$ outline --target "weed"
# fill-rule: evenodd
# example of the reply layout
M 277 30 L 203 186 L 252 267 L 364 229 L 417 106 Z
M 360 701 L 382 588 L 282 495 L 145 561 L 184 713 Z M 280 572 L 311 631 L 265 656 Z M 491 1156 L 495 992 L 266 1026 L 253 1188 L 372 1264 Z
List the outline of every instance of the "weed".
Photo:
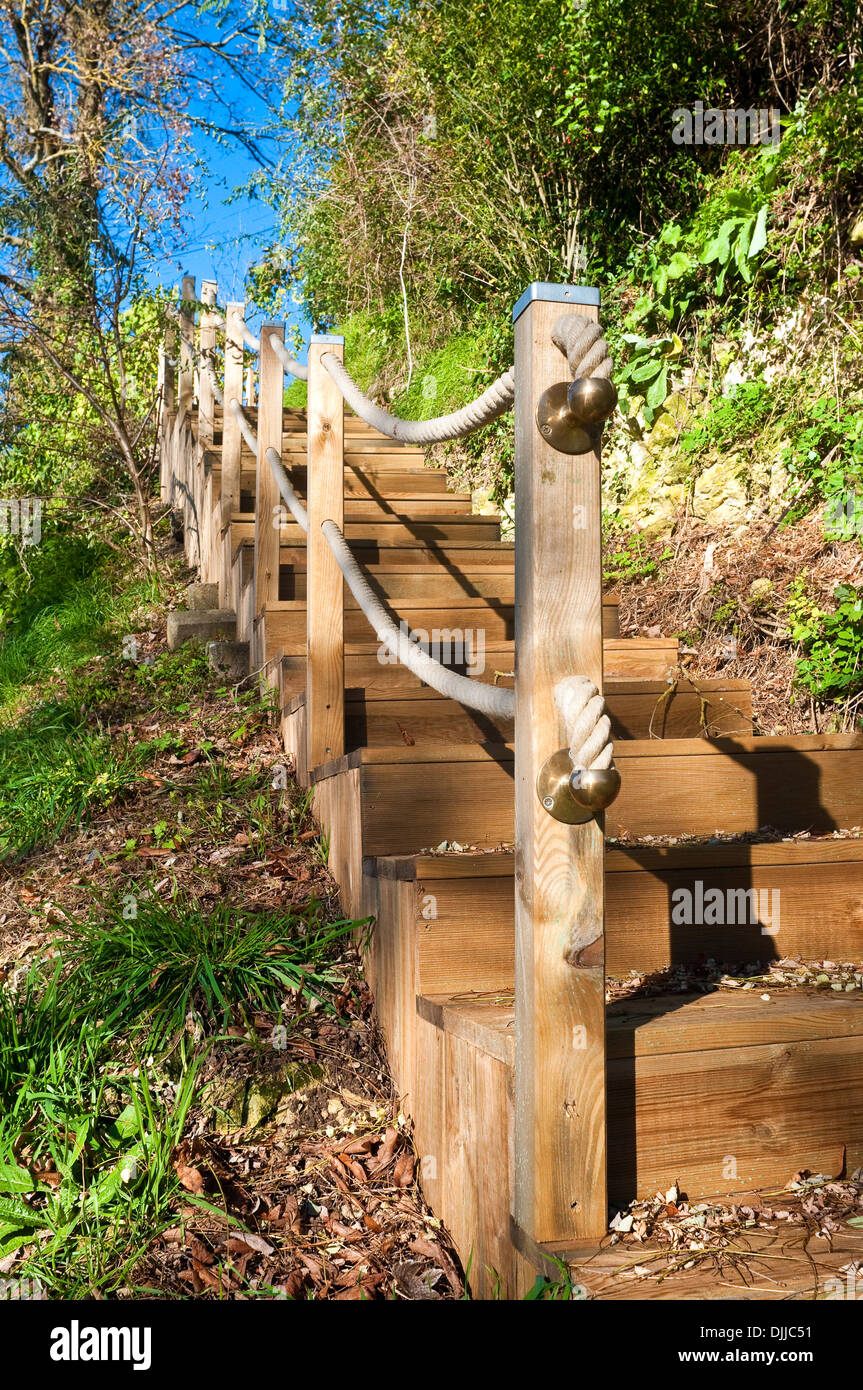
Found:
M 94 1011 L 94 998 L 108 1027 L 146 1040 L 148 1051 L 161 1052 L 183 1035 L 189 1013 L 211 1034 L 253 1010 L 276 1010 L 288 990 L 297 990 L 325 1002 L 341 978 L 328 961 L 333 944 L 351 933 L 356 924 L 347 920 L 326 924 L 320 903 L 313 901 L 300 912 L 251 912 L 238 910 L 223 901 L 205 912 L 193 901 L 180 896 L 170 903 L 145 899 L 137 904 L 137 915 L 129 920 L 94 917 L 86 924 L 66 929 L 66 955 L 73 968 L 66 987 L 81 1017 Z

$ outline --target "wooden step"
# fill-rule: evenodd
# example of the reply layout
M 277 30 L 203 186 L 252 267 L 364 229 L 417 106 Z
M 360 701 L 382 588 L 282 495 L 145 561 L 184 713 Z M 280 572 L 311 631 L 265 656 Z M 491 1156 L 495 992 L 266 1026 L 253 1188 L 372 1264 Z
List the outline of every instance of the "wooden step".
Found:
M 435 573 L 413 573 L 400 569 L 387 570 L 381 566 L 369 574 L 373 589 L 392 611 L 400 612 L 409 606 L 450 607 L 462 602 L 473 603 L 481 601 L 500 611 L 512 612 L 514 600 L 514 577 L 481 570 L 453 573 L 442 565 Z M 306 600 L 306 569 L 282 564 L 280 568 L 280 601 Z M 618 597 L 610 596 L 602 602 L 602 620 L 604 637 L 617 637 L 619 633 Z M 344 606 L 346 611 L 356 609 L 358 605 L 350 590 L 344 587 Z M 697 732 L 698 725 L 691 720 L 692 732 Z M 748 689 L 747 683 L 741 682 L 741 690 Z M 726 683 L 717 682 L 725 690 Z
M 367 571 L 374 576 L 380 572 L 409 571 L 415 573 L 436 573 L 442 570 L 453 573 L 480 569 L 487 573 L 513 574 L 513 543 L 497 540 L 473 540 L 458 538 L 441 543 L 410 539 L 395 539 L 385 535 L 377 538 L 351 538 L 351 549 Z M 305 537 L 291 544 L 283 544 L 280 550 L 280 564 L 305 569 Z
M 407 698 L 428 688 L 411 672 L 399 663 L 382 660 L 380 647 L 375 641 L 345 644 L 345 686 L 347 698 L 363 696 L 367 698 L 396 699 Z M 281 675 L 282 698 L 285 703 L 303 693 L 306 686 L 306 666 L 304 653 L 286 654 L 276 641 L 268 646 L 269 658 L 274 661 L 282 649 Z M 481 673 L 463 668 L 462 673 L 486 683 L 498 684 L 510 688 L 513 682 L 513 648 L 510 642 L 503 647 L 485 648 L 485 668 Z M 504 673 L 499 679 L 495 678 L 497 672 Z
M 345 409 L 344 420 L 345 437 L 358 437 L 384 441 L 388 446 L 416 448 L 417 446 L 403 445 L 401 441 L 394 441 L 349 411 Z M 285 409 L 283 416 L 283 433 L 287 436 L 305 436 L 307 425 L 306 411 Z M 257 425 L 258 411 L 256 405 L 243 405 L 243 411 L 253 427 Z M 217 405 L 214 410 L 214 425 L 221 427 L 223 416 L 222 407 Z
M 474 595 L 467 591 L 474 584 L 501 583 L 504 587 L 503 596 L 514 593 L 512 545 L 506 542 L 453 542 L 431 548 L 423 545 L 406 546 L 352 539 L 351 550 L 360 559 L 373 582 L 385 592 L 387 584 L 404 584 L 403 597 L 426 597 L 426 586 L 443 580 L 456 585 L 455 597 L 497 597 L 496 591 L 485 594 L 480 587 Z M 280 546 L 280 598 L 305 598 L 306 551 L 305 536 L 293 544 Z M 235 521 L 232 525 L 232 551 L 235 563 L 240 555 L 243 572 L 250 578 L 254 561 L 253 523 L 239 526 Z M 428 590 L 429 598 L 449 598 L 448 592 L 437 595 Z M 295 592 L 298 584 L 303 586 L 301 592 Z
M 863 1154 L 863 996 L 778 991 L 766 1002 L 757 993 L 675 996 L 611 1005 L 608 1011 L 609 1195 L 621 1205 L 678 1181 L 693 1199 L 760 1186 L 781 1187 L 800 1166 L 832 1174 L 861 1162 Z M 425 1195 L 451 1232 L 463 1257 L 472 1252 L 474 1296 L 493 1296 L 496 1275 L 512 1291 L 527 1274 L 508 1237 L 511 1194 L 513 1009 L 513 855 L 448 853 L 366 860 L 360 903 L 377 921 L 364 962 L 405 1109 L 413 1116 Z M 783 907 L 780 933 L 764 940 L 772 951 L 859 958 L 863 937 L 863 844 L 834 840 L 760 845 L 692 846 L 645 850 L 637 864 L 616 848 L 606 858 L 608 968 L 622 971 L 633 958 L 646 970 L 668 962 L 669 944 L 678 960 L 689 959 L 698 945 L 719 953 L 715 930 L 688 928 L 675 938 L 666 903 L 675 875 L 714 874 L 709 882 L 779 887 Z M 730 927 L 735 942 L 748 956 L 752 942 L 748 930 Z M 857 927 L 849 931 L 847 907 L 857 908 Z M 649 920 L 659 901 L 666 901 L 665 916 Z M 815 881 L 818 904 L 813 905 L 806 885 Z M 647 887 L 646 902 L 632 887 Z
M 769 1001 L 719 992 L 705 996 L 664 996 L 637 1004 L 612 1004 L 607 1011 L 609 1199 L 617 1205 L 667 1189 L 676 1181 L 693 1202 L 715 1193 L 782 1187 L 801 1168 L 836 1176 L 863 1162 L 863 997 L 777 994 Z M 445 995 L 419 998 L 415 1074 L 424 1076 L 423 1093 L 434 1083 L 442 1033 L 511 1070 L 514 1039 L 513 1009 L 502 999 L 473 1000 Z M 511 1132 L 512 1119 L 485 1109 L 474 1114 L 476 1134 Z M 452 1152 L 447 1133 L 455 1116 L 444 1115 L 439 1140 L 430 1147 L 428 1134 L 417 1133 L 419 1156 Z M 497 1092 L 507 1106 L 508 1086 Z M 440 1096 L 451 1094 L 451 1078 Z
M 459 495 L 449 488 L 449 479 L 445 471 L 428 468 L 403 466 L 397 469 L 379 467 L 372 458 L 368 463 L 355 460 L 345 468 L 344 487 L 345 497 L 382 497 L 409 500 L 422 510 L 421 502 L 424 497 Z M 290 481 L 302 499 L 307 497 L 307 470 L 304 465 L 290 468 Z
M 345 537 L 352 542 L 365 542 L 371 546 L 383 545 L 398 547 L 414 544 L 447 546 L 456 541 L 472 545 L 499 540 L 500 523 L 498 518 L 473 515 L 443 518 L 419 516 L 406 521 L 381 520 L 372 522 L 347 520 L 344 529 Z M 234 514 L 231 518 L 231 536 L 234 549 L 245 541 L 254 541 L 254 516 L 249 514 Z M 280 546 L 295 547 L 306 541 L 300 526 L 292 521 L 280 526 Z
M 605 815 L 609 836 L 686 835 L 751 832 L 767 825 L 781 831 L 825 832 L 859 826 L 861 820 L 859 787 L 863 781 L 863 735 L 816 735 L 779 738 L 632 740 L 617 743 L 614 756 L 622 778 L 621 794 Z M 513 752 L 511 746 L 483 744 L 445 746 L 431 744 L 360 750 L 311 773 L 317 783 L 349 766 L 359 770 L 364 854 L 411 853 L 447 840 L 487 848 L 513 839 Z
M 362 520 L 376 521 L 389 519 L 410 521 L 414 514 L 421 514 L 425 518 L 470 516 L 472 504 L 470 494 L 441 493 L 407 500 L 402 498 L 359 496 L 346 496 L 344 503 L 345 518 L 354 522 Z M 240 513 L 255 514 L 255 497 L 253 492 L 240 492 Z
M 698 734 L 703 721 L 707 734 L 752 734 L 751 699 L 748 682 L 701 682 L 697 689 L 688 682 L 681 682 L 670 692 L 666 683 L 610 678 L 605 682 L 605 694 L 614 738 L 682 737 Z M 494 738 L 505 743 L 513 739 L 513 720 L 488 719 L 424 686 L 407 699 L 391 700 L 356 695 L 346 701 L 346 741 L 348 749 L 397 744 L 486 742 Z
M 707 737 L 751 735 L 753 728 L 751 690 L 748 680 L 708 679 L 693 682 L 684 678 L 675 678 L 672 683 L 635 677 L 627 678 L 608 675 L 604 684 L 604 691 L 612 723 L 612 733 L 615 740 L 628 739 Z
M 379 469 L 374 466 L 346 466 L 344 476 L 344 494 L 346 498 L 366 498 L 410 501 L 420 511 L 424 499 L 446 497 L 470 497 L 470 493 L 458 493 L 449 487 L 447 473 L 430 469 L 404 467 L 398 470 Z M 290 482 L 303 503 L 307 498 L 307 468 L 295 467 L 290 470 Z M 241 476 L 241 497 L 254 498 L 256 487 L 256 469 L 244 467 Z M 216 465 L 211 471 L 217 492 L 221 479 L 221 467 Z
M 420 467 L 425 457 L 424 451 L 389 441 L 385 444 L 376 442 L 372 443 L 346 437 L 344 445 L 344 460 L 346 467 L 362 467 L 365 463 L 373 464 L 378 472 L 400 471 L 408 467 Z M 285 436 L 280 456 L 285 467 L 292 473 L 294 469 L 306 466 L 307 450 L 305 439 L 301 438 L 291 441 Z M 241 451 L 241 464 L 243 471 L 253 472 L 257 466 L 256 456 L 244 442 Z
M 690 843 L 666 847 L 608 847 L 605 862 L 606 964 L 608 975 L 617 978 L 712 960 L 735 966 L 788 958 L 863 961 L 863 839 L 827 839 L 760 843 Z M 391 925 L 412 952 L 416 964 L 418 993 L 512 988 L 514 977 L 514 854 L 500 852 L 368 857 L 363 872 L 374 879 L 388 878 L 407 886 L 398 918 Z M 722 896 L 724 923 L 713 923 L 715 897 L 716 889 Z
M 390 659 L 383 660 L 380 645 L 373 641 L 346 643 L 345 660 L 345 686 L 348 698 L 404 700 L 429 689 L 409 669 Z M 656 652 L 645 648 L 639 639 L 632 639 L 633 647 L 629 648 L 629 639 L 606 639 L 604 646 L 606 671 L 610 677 L 635 665 L 665 664 L 669 648 Z M 281 689 L 284 703 L 301 694 L 306 686 L 305 647 L 287 655 L 281 642 L 267 634 L 267 659 L 277 661 L 280 649 L 283 656 L 281 667 Z M 513 686 L 514 648 L 511 642 L 500 646 L 486 645 L 484 669 L 462 668 L 462 673 L 479 680 L 509 688 Z
M 484 599 L 512 606 L 514 601 L 514 578 L 512 573 L 500 573 L 493 569 L 478 569 L 453 573 L 443 566 L 415 574 L 402 568 L 389 570 L 379 567 L 370 577 L 374 589 L 384 601 L 426 601 L 432 604 L 451 602 L 463 599 Z M 280 599 L 306 599 L 306 571 L 304 558 L 303 566 L 280 565 Z M 603 624 L 613 629 L 608 635 L 617 635 L 617 607 L 613 605 L 603 608 Z M 357 603 L 350 591 L 345 587 L 344 603 L 346 609 L 356 607 Z
M 486 674 L 485 648 L 499 648 L 513 641 L 513 608 L 493 600 L 466 598 L 449 605 L 430 606 L 410 600 L 394 602 L 388 606 L 395 622 L 404 622 L 410 630 L 423 638 L 421 645 L 445 665 L 466 663 L 476 666 L 478 675 Z M 306 650 L 306 604 L 303 599 L 268 606 L 266 616 L 268 653 L 276 656 L 279 645 L 284 652 Z M 375 636 L 367 619 L 358 607 L 346 605 L 344 616 L 345 645 L 369 643 Z M 375 651 L 380 643 L 374 642 Z

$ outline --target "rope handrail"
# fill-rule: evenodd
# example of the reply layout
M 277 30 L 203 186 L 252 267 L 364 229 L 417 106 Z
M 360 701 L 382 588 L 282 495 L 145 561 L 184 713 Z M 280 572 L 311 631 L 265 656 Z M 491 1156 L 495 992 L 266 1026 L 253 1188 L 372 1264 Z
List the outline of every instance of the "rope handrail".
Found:
M 282 341 L 277 334 L 271 333 L 269 339 L 270 346 L 286 371 L 300 380 L 308 380 L 308 369 L 289 354 Z
M 566 357 L 574 378 L 583 377 L 610 379 L 613 365 L 609 350 L 600 325 L 579 314 L 572 314 L 559 319 L 552 330 L 552 341 Z
M 241 404 L 236 398 L 232 398 L 228 407 L 238 420 L 241 433 L 252 453 L 257 459 L 259 455 L 259 444 L 258 439 L 247 418 Z
M 321 528 L 348 587 L 381 644 L 422 681 L 441 694 L 488 716 L 502 718 L 514 718 L 515 694 L 511 689 L 489 685 L 452 671 L 423 650 L 413 635 L 396 626 L 383 605 L 374 593 L 360 564 L 353 555 L 341 529 L 333 520 L 324 520 Z M 285 504 L 304 532 L 308 533 L 308 515 L 292 486 L 278 452 L 271 447 L 266 454 Z
M 351 409 L 370 426 L 391 438 L 421 445 L 428 445 L 463 436 L 499 417 L 512 407 L 515 389 L 514 374 L 511 368 L 500 377 L 477 399 L 453 413 L 424 421 L 412 421 L 400 419 L 375 404 L 362 392 L 340 360 L 333 353 L 324 353 L 321 361 Z
M 260 348 L 260 339 L 254 335 L 243 320 L 241 324 L 241 330 L 244 343 L 254 352 L 259 352 Z

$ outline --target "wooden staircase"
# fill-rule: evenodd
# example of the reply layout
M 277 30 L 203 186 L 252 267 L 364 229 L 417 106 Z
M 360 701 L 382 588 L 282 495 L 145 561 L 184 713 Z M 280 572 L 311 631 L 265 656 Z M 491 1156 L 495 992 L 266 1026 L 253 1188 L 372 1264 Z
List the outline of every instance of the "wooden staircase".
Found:
M 254 617 L 255 458 L 244 449 L 239 507 L 221 538 L 210 536 L 213 556 L 230 555 L 224 583 L 237 619 L 237 637 L 254 642 L 280 695 L 284 740 L 329 837 L 331 866 L 347 913 L 376 919 L 366 964 L 396 1081 L 415 1126 L 424 1194 L 456 1239 L 477 1296 L 515 1296 L 536 1277 L 537 1256 L 511 1228 L 514 944 L 513 758 L 511 721 L 487 718 L 433 691 L 385 655 L 345 590 L 346 754 L 318 767 L 305 767 L 306 537 L 292 520 L 280 525 L 278 599 Z M 623 790 L 607 814 L 606 893 L 607 971 L 616 978 L 711 959 L 740 965 L 786 958 L 863 960 L 863 839 L 819 838 L 863 823 L 863 736 L 767 738 L 754 735 L 749 685 L 740 680 L 689 681 L 680 675 L 675 641 L 620 638 L 614 596 L 603 607 L 606 690 Z M 609 1194 L 620 1205 L 677 1181 L 692 1198 L 783 1184 L 800 1168 L 837 1174 L 863 1164 L 863 992 L 789 990 L 764 1000 L 757 991 L 662 995 L 613 1003 L 607 1009 Z M 513 684 L 513 548 L 501 540 L 499 518 L 471 514 L 471 497 L 450 491 L 447 473 L 425 466 L 423 451 L 394 442 L 345 415 L 345 535 L 395 618 L 424 633 L 472 633 L 475 646 L 452 663 L 478 681 Z M 699 884 L 759 904 L 778 892 L 782 913 L 737 925 L 674 925 L 674 894 Z M 284 412 L 282 456 L 300 498 L 306 495 L 306 422 L 302 410 Z M 217 410 L 207 485 L 218 496 L 221 420 Z

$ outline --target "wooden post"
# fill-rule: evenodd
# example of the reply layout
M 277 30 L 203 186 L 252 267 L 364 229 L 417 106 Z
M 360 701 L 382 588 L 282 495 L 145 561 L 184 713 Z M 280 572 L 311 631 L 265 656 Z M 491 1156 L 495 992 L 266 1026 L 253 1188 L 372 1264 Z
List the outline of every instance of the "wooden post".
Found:
M 260 377 L 257 426 L 259 449 L 256 477 L 255 544 L 253 626 L 254 666 L 261 666 L 266 659 L 264 614 L 268 605 L 274 605 L 278 600 L 281 498 L 272 469 L 266 459 L 267 450 L 272 447 L 281 457 L 282 441 L 284 370 L 269 341 L 272 335 L 284 340 L 284 323 L 262 324 L 260 332 Z
M 194 364 L 191 350 L 186 339 L 194 341 L 195 323 L 193 314 L 185 307 L 188 302 L 196 300 L 196 286 L 195 277 L 186 275 L 182 278 L 181 297 L 184 305 L 180 313 L 181 336 L 179 357 L 180 363 L 178 413 L 181 415 L 190 411 L 192 406 L 194 390 Z
M 198 437 L 202 447 L 212 448 L 214 430 L 214 394 L 209 374 L 203 364 L 199 374 L 199 424 Z M 199 336 L 199 345 L 202 362 L 214 369 L 214 354 L 216 342 L 216 317 L 210 313 L 202 312 Z M 203 281 L 201 289 L 201 298 L 205 305 L 214 306 L 217 298 L 217 285 L 215 281 Z
M 218 533 L 218 516 L 213 515 L 214 500 L 212 489 L 212 475 L 215 398 L 207 363 L 212 371 L 215 364 L 214 356 L 216 341 L 216 317 L 205 310 L 201 316 L 199 332 L 199 346 L 201 357 L 198 391 L 198 440 L 196 478 L 196 495 L 199 499 L 201 541 L 200 554 L 201 577 L 204 582 L 210 582 L 217 568 L 213 533 Z M 217 298 L 217 282 L 209 280 L 201 282 L 201 299 L 206 306 L 214 306 Z
M 161 394 L 160 411 L 160 500 L 166 503 L 171 502 L 173 491 L 173 436 L 176 405 L 176 378 L 174 364 L 176 357 L 176 328 L 170 323 L 165 332 L 164 346 L 160 353 L 160 378 L 159 382 Z
M 197 543 L 197 527 L 191 503 L 192 487 L 191 434 L 190 419 L 194 393 L 194 365 L 191 350 L 186 340 L 194 340 L 195 326 L 194 318 L 186 305 L 197 298 L 195 277 L 187 275 L 181 281 L 181 297 L 179 357 L 178 404 L 175 428 L 176 475 L 178 487 L 177 509 L 182 513 L 186 557 L 190 564 L 195 562 Z
M 240 511 L 242 437 L 238 421 L 231 407 L 232 399 L 242 403 L 243 363 L 243 343 L 242 330 L 245 306 L 243 302 L 230 302 L 226 308 L 225 348 L 223 394 L 221 483 L 219 504 L 222 557 L 219 579 L 219 607 L 230 608 L 230 600 L 233 553 L 230 522 L 232 513 Z
M 344 338 L 312 334 L 308 356 L 308 401 L 307 410 L 309 531 L 307 541 L 307 676 L 306 699 L 308 766 L 309 770 L 344 754 L 344 657 L 343 578 L 320 526 L 327 519 L 344 528 L 344 403 L 340 392 L 320 360 L 326 352 L 344 360 Z
M 604 908 L 604 830 L 601 819 L 570 827 L 553 819 L 540 803 L 535 784 L 542 762 L 568 743 L 554 700 L 554 689 L 564 677 L 582 674 L 602 689 L 600 460 L 597 453 L 570 456 L 554 450 L 540 435 L 535 415 L 538 398 L 551 384 L 572 379 L 566 358 L 552 342 L 552 330 L 559 317 L 577 312 L 596 322 L 600 295 L 594 290 L 535 283 L 524 293 L 515 308 L 515 639 L 516 663 L 515 772 L 515 931 L 516 939 L 514 1240 L 522 1246 L 556 1244 L 561 1250 L 575 1238 L 599 1238 L 607 1229 Z

